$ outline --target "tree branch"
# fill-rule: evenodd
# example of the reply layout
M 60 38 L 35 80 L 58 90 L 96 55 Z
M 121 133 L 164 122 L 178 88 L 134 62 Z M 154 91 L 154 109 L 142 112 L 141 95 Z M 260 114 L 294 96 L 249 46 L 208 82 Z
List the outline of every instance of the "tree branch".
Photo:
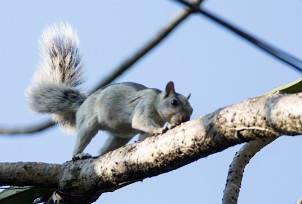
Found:
M 238 104 L 222 108 L 214 112 L 182 124 L 164 134 L 154 137 L 150 137 L 142 141 L 131 145 L 127 145 L 116 150 L 108 153 L 98 158 L 65 163 L 61 165 L 46 164 L 38 163 L 0 163 L 0 185 L 31 185 L 45 187 L 49 186 L 56 187 L 61 191 L 67 193 L 86 196 L 95 198 L 104 192 L 113 191 L 126 185 L 176 169 L 199 159 L 221 151 L 232 146 L 260 138 L 276 138 L 282 135 L 297 135 L 302 134 L 302 94 L 293 94 L 289 95 L 277 93 L 263 97 L 250 99 Z M 50 181 L 42 181 L 48 177 L 55 178 Z M 49 169 L 51 169 L 51 176 L 49 176 Z
M 59 181 L 62 176 L 62 165 L 58 164 L 51 164 L 32 162 L 22 162 L 12 163 L 4 162 L 6 163 L 1 163 L 0 168 L 0 186 L 5 186 L 5 182 L 9 185 L 13 183 L 17 180 L 18 186 L 28 186 L 28 183 L 32 186 L 44 187 L 51 188 L 58 188 Z M 31 182 L 29 183 L 29 179 Z
M 165 39 L 173 30 L 189 16 L 193 12 L 189 9 L 185 8 L 179 13 L 165 26 L 161 29 L 158 32 L 155 36 L 150 39 L 130 57 L 124 61 L 114 69 L 110 75 L 106 77 L 97 84 L 90 92 L 91 94 L 100 88 L 110 83 L 116 79 L 128 70 L 137 62 L 141 59 L 155 47 Z M 55 125 L 51 120 L 49 120 L 42 124 L 34 125 L 28 127 L 14 128 L 0 128 L 0 134 L 9 134 L 13 135 L 18 134 L 27 134 L 39 132 L 44 130 Z M 191 0 L 193 5 L 199 6 L 202 0 Z
M 55 123 L 51 121 L 48 120 L 40 124 L 37 124 L 25 127 L 9 128 L 0 128 L 0 134 L 18 135 L 19 134 L 30 134 L 39 132 L 51 127 L 53 127 Z
M 265 139 L 257 139 L 253 141 L 251 141 L 245 144 L 235 155 L 232 162 L 229 167 L 229 170 L 225 188 L 223 194 L 222 204 L 237 204 L 238 199 L 244 170 L 246 166 L 256 153 L 260 151 L 261 149 L 269 144 L 275 140 L 275 138 L 269 138 Z

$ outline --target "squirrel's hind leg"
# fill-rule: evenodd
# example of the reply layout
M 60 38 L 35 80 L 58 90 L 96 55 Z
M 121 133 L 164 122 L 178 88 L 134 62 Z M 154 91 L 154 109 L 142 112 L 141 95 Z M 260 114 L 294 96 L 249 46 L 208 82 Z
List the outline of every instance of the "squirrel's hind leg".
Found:
M 78 129 L 78 133 L 76 143 L 73 152 L 73 160 L 90 158 L 91 156 L 92 155 L 82 153 L 83 151 L 97 133 L 99 128 L 93 127 L 89 128 L 82 128 Z
M 99 150 L 99 155 L 102 155 L 108 152 L 116 149 L 126 144 L 132 139 L 134 135 L 131 137 L 120 137 L 111 133 L 105 142 L 104 146 Z

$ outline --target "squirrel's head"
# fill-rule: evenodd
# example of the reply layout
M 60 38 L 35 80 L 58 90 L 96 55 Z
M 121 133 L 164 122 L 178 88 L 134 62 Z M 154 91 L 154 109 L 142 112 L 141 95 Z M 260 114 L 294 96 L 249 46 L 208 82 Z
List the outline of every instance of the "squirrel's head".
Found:
M 159 101 L 158 108 L 159 113 L 164 121 L 174 125 L 178 125 L 183 122 L 190 120 L 190 117 L 193 111 L 193 110 L 188 100 L 190 97 L 190 95 L 187 97 L 184 96 L 175 92 L 174 84 L 171 80 L 166 86 L 165 90 L 161 95 L 161 100 Z

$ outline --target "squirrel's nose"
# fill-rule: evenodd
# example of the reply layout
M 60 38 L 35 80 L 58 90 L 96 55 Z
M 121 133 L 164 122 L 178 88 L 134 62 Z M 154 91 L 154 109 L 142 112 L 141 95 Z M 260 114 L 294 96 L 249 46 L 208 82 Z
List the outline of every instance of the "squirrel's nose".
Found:
M 186 122 L 190 120 L 190 116 L 183 116 L 182 118 L 182 122 Z

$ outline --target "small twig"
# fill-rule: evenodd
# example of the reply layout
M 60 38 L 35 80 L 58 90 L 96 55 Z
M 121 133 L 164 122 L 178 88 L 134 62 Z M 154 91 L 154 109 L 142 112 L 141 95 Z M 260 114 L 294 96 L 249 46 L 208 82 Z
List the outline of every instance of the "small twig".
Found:
M 268 138 L 264 140 L 262 139 L 258 139 L 245 144 L 235 155 L 232 162 L 229 167 L 229 170 L 225 188 L 223 194 L 222 204 L 237 204 L 238 199 L 244 170 L 246 166 L 256 153 L 276 139 L 277 138 Z
M 53 124 L 56 124 L 51 121 L 45 121 L 44 123 L 36 125 L 37 124 L 30 126 L 25 127 L 11 128 L 0 128 L 0 134 L 7 134 L 11 135 L 24 134 L 30 134 L 42 131 L 55 125 Z

